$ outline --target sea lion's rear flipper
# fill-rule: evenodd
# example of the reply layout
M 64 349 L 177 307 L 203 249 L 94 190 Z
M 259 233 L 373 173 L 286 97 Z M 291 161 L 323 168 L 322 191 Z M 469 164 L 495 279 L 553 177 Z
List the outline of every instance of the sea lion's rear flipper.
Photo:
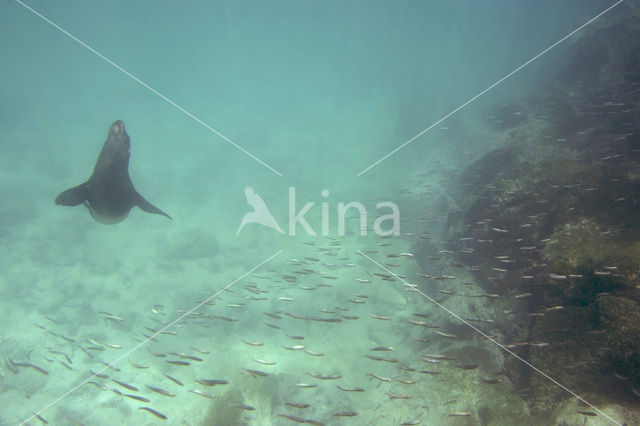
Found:
M 166 217 L 172 219 L 169 215 L 146 200 L 141 194 L 137 193 L 137 197 L 136 204 L 139 208 L 148 213 L 154 214 L 158 214 Z
M 64 191 L 57 196 L 55 200 L 55 205 L 75 206 L 80 204 L 87 200 L 89 195 L 88 190 L 87 184 L 86 182 L 82 184 Z

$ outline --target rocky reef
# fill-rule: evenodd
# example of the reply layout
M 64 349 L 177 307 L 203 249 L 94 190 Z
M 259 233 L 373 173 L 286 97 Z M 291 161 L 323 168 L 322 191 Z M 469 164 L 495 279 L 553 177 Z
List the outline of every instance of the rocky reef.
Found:
M 575 393 L 595 403 L 639 404 L 640 398 L 640 12 L 632 5 L 624 5 L 626 11 L 602 20 L 573 41 L 565 67 L 552 77 L 544 90 L 515 104 L 500 105 L 487 114 L 489 123 L 501 132 L 501 146 L 478 159 L 453 182 L 449 190 L 456 203 L 456 210 L 449 214 L 444 240 L 459 262 L 473 275 L 475 283 L 500 299 L 490 306 L 501 343 Z M 506 356 L 507 376 L 530 403 L 531 412 L 548 414 L 572 395 L 512 356 Z M 423 242 L 416 249 L 424 258 L 435 249 Z M 433 263 L 423 262 L 423 270 L 433 269 Z

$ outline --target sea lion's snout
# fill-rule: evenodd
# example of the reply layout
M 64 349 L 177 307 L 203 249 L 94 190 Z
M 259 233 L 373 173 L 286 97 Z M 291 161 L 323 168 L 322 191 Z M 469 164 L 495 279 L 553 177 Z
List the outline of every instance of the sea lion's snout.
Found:
M 125 123 L 120 120 L 116 120 L 111 126 L 109 132 L 108 138 L 106 143 L 113 148 L 113 152 L 124 157 L 128 158 L 130 151 L 130 143 L 129 136 L 125 129 Z
M 111 127 L 110 132 L 116 135 L 117 135 L 125 131 L 125 126 L 123 121 L 119 120 L 118 120 L 113 123 Z

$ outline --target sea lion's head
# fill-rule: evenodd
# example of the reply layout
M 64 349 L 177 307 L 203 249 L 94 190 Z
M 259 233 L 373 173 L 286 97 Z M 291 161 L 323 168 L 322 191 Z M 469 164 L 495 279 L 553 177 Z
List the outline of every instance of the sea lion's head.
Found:
M 107 145 L 109 145 L 109 150 L 113 153 L 117 153 L 119 157 L 128 159 L 130 152 L 130 139 L 125 129 L 125 123 L 120 120 L 116 120 L 110 127 L 109 133 L 107 141 Z
M 125 132 L 125 126 L 124 122 L 120 120 L 116 120 L 111 126 L 110 131 L 110 133 L 117 135 L 123 132 Z

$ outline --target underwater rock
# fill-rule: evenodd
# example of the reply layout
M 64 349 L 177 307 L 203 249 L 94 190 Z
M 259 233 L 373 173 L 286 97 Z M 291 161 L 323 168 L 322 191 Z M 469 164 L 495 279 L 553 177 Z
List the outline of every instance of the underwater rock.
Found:
M 630 396 L 630 390 L 640 388 L 640 303 L 621 297 L 610 296 L 600 298 L 597 303 L 598 313 L 598 319 L 603 328 L 607 330 L 606 340 L 608 350 L 604 357 L 604 362 L 601 366 L 602 370 L 606 371 L 617 379 L 618 385 L 622 385 Z
M 565 67 L 544 90 L 511 106 L 498 106 L 487 119 L 489 125 L 501 129 L 499 147 L 483 155 L 463 171 L 448 191 L 457 206 L 448 216 L 445 248 L 454 254 L 446 261 L 462 264 L 474 277 L 473 281 L 489 293 L 500 294 L 493 317 L 508 343 L 514 343 L 514 352 L 576 393 L 595 399 L 636 400 L 632 391 L 640 389 L 640 130 L 640 11 L 632 5 L 626 14 L 613 15 L 578 36 Z M 529 395 L 532 412 L 553 416 L 554 407 L 573 397 L 559 386 L 520 361 L 506 357 L 505 364 L 510 379 L 523 394 Z M 422 242 L 417 261 L 429 275 L 441 261 L 432 261 L 443 247 Z
M 570 306 L 537 319 L 532 327 L 529 342 L 550 344 L 545 347 L 529 347 L 527 353 L 530 363 L 555 380 L 579 395 L 607 392 L 609 387 L 613 387 L 612 379 L 599 371 L 604 358 L 604 353 L 594 349 L 602 346 L 603 337 L 597 314 L 597 309 L 593 305 L 584 307 Z M 531 370 L 528 366 L 522 364 L 518 367 L 524 374 L 529 376 L 532 389 L 531 406 L 535 412 L 546 413 L 560 401 L 571 398 L 569 393 L 539 373 Z
M 541 255 L 550 266 L 550 270 L 557 274 L 570 275 L 581 275 L 584 279 L 570 280 L 566 282 L 555 281 L 555 285 L 568 297 L 580 299 L 584 302 L 594 301 L 597 294 L 605 292 L 621 292 L 637 299 L 640 295 L 637 279 L 640 268 L 640 240 L 629 239 L 629 235 L 610 235 L 594 222 L 584 219 L 578 222 L 566 224 L 560 229 L 552 234 Z
M 197 229 L 191 229 L 178 232 L 171 238 L 169 243 L 165 250 L 165 256 L 172 259 L 185 260 L 194 260 L 202 258 L 214 258 L 219 251 L 219 244 L 215 237 L 205 231 Z
M 629 425 L 640 424 L 640 416 L 622 405 L 596 400 L 591 400 L 588 402 L 595 405 L 600 412 L 596 412 L 595 409 L 577 401 L 573 398 L 564 402 L 552 413 L 551 418 L 548 424 L 552 424 L 560 426 L 580 426 L 585 425 L 598 426 L 602 426 L 614 424 L 611 419 L 615 420 L 619 425 Z
M 640 305 L 633 301 L 621 297 L 611 296 L 600 298 L 597 304 L 599 321 L 610 331 L 607 337 L 608 342 L 615 347 L 628 353 L 640 351 Z
M 240 390 L 235 389 L 226 392 L 219 396 L 210 403 L 209 408 L 199 424 L 202 426 L 219 426 L 236 425 L 240 426 L 250 424 L 243 419 L 243 411 L 234 407 L 235 404 L 240 404 L 244 403 L 244 398 Z

